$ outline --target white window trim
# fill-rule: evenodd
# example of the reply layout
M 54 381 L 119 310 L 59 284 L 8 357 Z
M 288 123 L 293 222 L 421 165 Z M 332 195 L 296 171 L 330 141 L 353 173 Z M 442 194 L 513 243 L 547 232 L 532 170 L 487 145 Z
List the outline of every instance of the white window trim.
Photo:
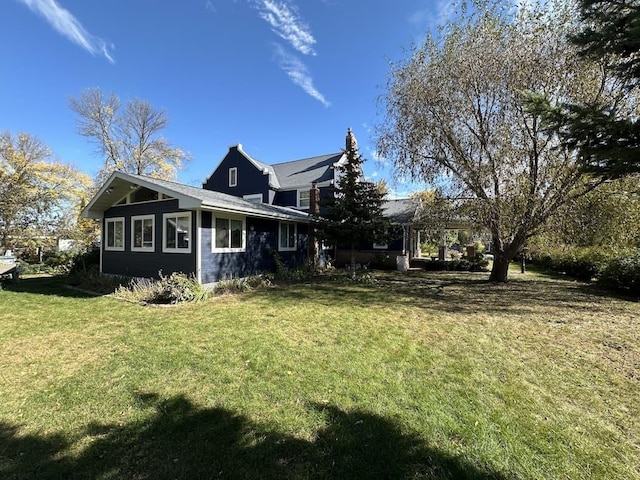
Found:
M 229 168 L 228 173 L 229 187 L 235 187 L 237 186 L 238 176 L 237 167 L 233 167 Z
M 212 217 L 212 226 L 211 249 L 212 253 L 241 253 L 246 251 L 246 217 L 222 215 L 215 216 L 215 213 Z M 216 235 L 216 219 L 234 220 L 238 220 L 242 221 L 242 247 L 220 247 L 222 248 L 215 247 Z
M 377 249 L 384 250 L 388 249 L 388 243 L 381 244 L 375 243 L 373 243 L 373 249 Z
M 193 240 L 193 233 L 192 216 L 191 212 L 176 212 L 172 213 L 163 213 L 163 223 L 162 227 L 163 231 L 162 250 L 163 253 L 179 253 L 190 254 L 192 250 Z M 189 225 L 189 239 L 188 248 L 171 248 L 167 247 L 167 219 L 176 217 L 188 217 Z
M 297 191 L 297 208 L 302 209 L 309 209 L 310 207 L 310 194 L 309 190 L 299 189 Z M 302 193 L 305 192 L 309 195 L 309 204 L 305 206 L 301 206 L 301 193 Z
M 156 239 L 155 231 L 156 233 L 155 224 L 155 215 L 140 215 L 136 216 L 131 216 L 131 251 L 140 252 L 155 252 L 155 237 Z M 147 220 L 152 219 L 152 234 L 151 247 L 134 247 L 135 237 L 135 230 L 134 225 L 136 220 Z
M 292 222 L 279 222 L 278 235 L 278 251 L 297 251 L 298 242 L 297 229 L 297 224 Z M 292 225 L 294 229 L 294 243 L 295 243 L 293 247 L 283 247 L 281 242 L 282 238 L 282 225 L 284 224 L 289 225 L 289 229 Z
M 104 233 L 104 250 L 111 251 L 124 251 L 125 249 L 126 238 L 125 231 L 125 221 L 124 217 L 114 217 L 112 218 L 105 218 Z M 108 246 L 108 223 L 115 223 L 118 222 L 122 223 L 122 228 L 123 232 L 122 239 L 122 246 L 120 247 L 112 246 Z
M 263 203 L 263 194 L 249 194 L 247 195 L 243 195 L 243 199 L 250 201 L 260 200 L 259 201 L 259 203 Z

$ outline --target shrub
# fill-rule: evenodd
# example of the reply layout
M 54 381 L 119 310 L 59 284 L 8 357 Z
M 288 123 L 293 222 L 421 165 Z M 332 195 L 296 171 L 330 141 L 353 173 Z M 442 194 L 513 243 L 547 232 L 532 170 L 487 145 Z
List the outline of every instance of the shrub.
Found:
M 117 289 L 123 285 L 130 285 L 131 279 L 127 277 L 100 274 L 98 266 L 93 266 L 83 271 L 74 271 L 68 278 L 68 283 L 73 286 L 97 293 L 102 294 L 109 294 L 114 293 Z
M 604 268 L 598 280 L 602 285 L 636 295 L 640 294 L 640 251 L 637 251 L 631 255 L 610 260 Z
M 531 262 L 544 268 L 579 279 L 589 281 L 598 276 L 607 263 L 608 259 L 600 249 L 592 248 L 583 248 L 567 246 L 560 246 L 548 250 L 544 252 L 533 252 L 531 255 Z
M 115 294 L 117 297 L 133 301 L 154 304 L 175 304 L 183 302 L 192 302 L 205 300 L 209 296 L 209 291 L 198 282 L 194 277 L 181 273 L 173 273 L 168 276 L 163 276 L 159 271 L 159 279 L 155 280 L 151 279 L 138 279 L 134 280 L 128 285 L 124 285 L 117 288 Z
M 256 288 L 261 288 L 271 286 L 271 279 L 267 276 L 255 275 L 250 277 L 240 278 L 231 278 L 217 282 L 213 291 L 217 294 L 223 294 L 240 293 L 250 291 Z

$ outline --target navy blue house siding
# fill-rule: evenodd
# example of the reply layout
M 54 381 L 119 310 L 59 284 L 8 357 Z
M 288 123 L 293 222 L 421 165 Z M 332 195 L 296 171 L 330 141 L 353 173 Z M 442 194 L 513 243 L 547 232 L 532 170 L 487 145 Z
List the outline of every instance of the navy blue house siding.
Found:
M 236 147 L 231 147 L 229 151 L 215 170 L 203 185 L 204 189 L 216 191 L 240 197 L 253 194 L 263 194 L 263 203 L 268 203 L 269 186 L 268 182 L 269 176 L 265 174 L 258 168 Z M 237 185 L 233 187 L 229 186 L 229 168 L 237 168 Z
M 158 276 L 159 270 L 168 275 L 172 272 L 181 272 L 187 274 L 196 274 L 196 213 L 192 211 L 191 226 L 191 253 L 162 253 L 163 237 L 163 214 L 180 212 L 185 211 L 178 208 L 177 199 L 129 205 L 115 206 L 107 210 L 104 215 L 104 219 L 119 217 L 124 217 L 124 251 L 117 251 L 105 250 L 106 240 L 104 236 L 106 231 L 105 220 L 103 220 L 102 257 L 102 269 L 103 273 L 127 276 L 152 278 Z M 131 251 L 131 217 L 138 215 L 154 215 L 155 221 L 155 239 L 153 252 Z
M 246 247 L 244 252 L 212 253 L 212 212 L 202 212 L 202 226 L 201 279 L 202 283 L 211 283 L 230 278 L 240 278 L 260 273 L 271 272 L 275 270 L 274 252 L 277 252 L 286 264 L 291 265 L 302 264 L 305 260 L 307 252 L 307 226 L 299 223 L 297 229 L 298 237 L 298 247 L 296 252 L 278 252 L 278 237 L 279 221 L 246 217 Z

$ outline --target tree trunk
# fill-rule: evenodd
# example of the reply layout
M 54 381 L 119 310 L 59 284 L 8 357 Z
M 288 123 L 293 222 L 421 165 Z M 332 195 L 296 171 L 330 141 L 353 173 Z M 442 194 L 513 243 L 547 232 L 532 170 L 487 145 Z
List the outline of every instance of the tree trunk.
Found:
M 494 252 L 494 257 L 492 269 L 490 274 L 489 281 L 493 282 L 502 283 L 506 283 L 508 280 L 508 271 L 511 258 L 508 257 L 505 252 Z

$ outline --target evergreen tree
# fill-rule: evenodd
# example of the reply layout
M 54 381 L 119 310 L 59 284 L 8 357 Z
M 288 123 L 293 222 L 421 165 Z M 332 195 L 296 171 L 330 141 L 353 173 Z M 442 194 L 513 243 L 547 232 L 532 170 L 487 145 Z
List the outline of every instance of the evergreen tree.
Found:
M 346 139 L 346 163 L 338 167 L 339 175 L 338 184 L 334 186 L 334 195 L 329 198 L 326 204 L 326 212 L 317 218 L 317 227 L 322 238 L 340 248 L 345 247 L 350 249 L 350 265 L 352 276 L 355 276 L 355 253 L 364 242 L 382 242 L 386 240 L 389 224 L 388 220 L 383 216 L 383 206 L 385 199 L 385 194 L 373 183 L 364 181 L 362 167 L 364 160 L 358 151 L 357 141 L 349 128 Z
M 570 41 L 579 48 L 582 57 L 599 63 L 608 77 L 601 89 L 602 94 L 593 102 L 581 104 L 567 103 L 553 106 L 544 95 L 532 94 L 529 98 L 530 109 L 544 118 L 550 131 L 557 131 L 568 147 L 579 151 L 584 161 L 585 170 L 602 178 L 611 179 L 640 172 L 640 124 L 637 119 L 637 104 L 640 74 L 640 2 L 636 0 L 579 0 L 579 10 L 582 27 L 577 34 L 570 36 Z

